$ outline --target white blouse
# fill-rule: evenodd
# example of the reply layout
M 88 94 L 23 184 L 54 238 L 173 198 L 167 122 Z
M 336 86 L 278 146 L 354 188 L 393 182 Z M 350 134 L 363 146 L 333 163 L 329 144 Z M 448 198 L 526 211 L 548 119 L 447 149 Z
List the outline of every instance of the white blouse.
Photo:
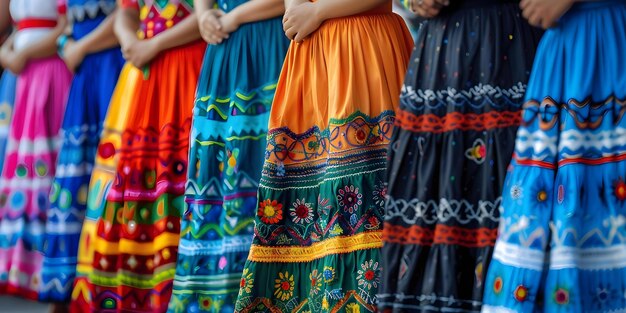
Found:
M 57 21 L 59 15 L 57 5 L 57 0 L 11 0 L 10 5 L 10 12 L 14 21 L 19 24 L 20 21 L 31 19 L 38 19 Z M 31 28 L 21 29 L 17 31 L 14 43 L 14 49 L 19 50 L 29 45 L 38 41 L 51 31 L 52 31 L 52 28 L 36 27 L 38 28 Z

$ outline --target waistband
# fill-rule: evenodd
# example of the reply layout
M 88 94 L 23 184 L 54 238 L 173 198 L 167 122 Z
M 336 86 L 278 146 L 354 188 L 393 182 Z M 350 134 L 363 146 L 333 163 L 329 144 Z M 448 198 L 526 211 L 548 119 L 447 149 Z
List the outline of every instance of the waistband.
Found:
M 363 15 L 378 14 L 382 14 L 391 13 L 392 11 L 392 1 L 386 1 L 386 2 L 374 8 L 364 12 L 354 15 L 356 16 Z M 311 2 L 316 2 L 316 0 L 308 0 Z
M 55 20 L 44 19 L 28 18 L 29 19 L 24 19 L 17 22 L 16 25 L 17 29 L 20 30 L 28 29 L 33 28 L 53 28 L 57 25 L 57 21 Z

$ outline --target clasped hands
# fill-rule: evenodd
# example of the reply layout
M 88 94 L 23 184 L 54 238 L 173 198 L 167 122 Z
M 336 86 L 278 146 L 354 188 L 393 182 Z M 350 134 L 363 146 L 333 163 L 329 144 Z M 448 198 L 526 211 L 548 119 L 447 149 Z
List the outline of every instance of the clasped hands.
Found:
M 527 19 L 530 24 L 536 27 L 541 27 L 545 29 L 556 26 L 558 19 L 570 9 L 575 0 L 521 0 L 520 7 L 522 11 L 522 15 Z M 437 16 L 442 8 L 449 5 L 449 0 L 409 0 L 409 9 L 416 14 L 425 18 L 432 18 Z

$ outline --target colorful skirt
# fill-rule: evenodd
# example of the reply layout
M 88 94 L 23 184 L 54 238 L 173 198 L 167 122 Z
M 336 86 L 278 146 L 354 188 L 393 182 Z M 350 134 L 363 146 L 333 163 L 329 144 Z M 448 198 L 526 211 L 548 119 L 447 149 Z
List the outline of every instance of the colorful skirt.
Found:
M 15 108 L 11 123 L 6 151 L 4 166 L 0 180 L 0 293 L 16 295 L 34 300 L 38 299 L 42 284 L 41 268 L 45 249 L 45 231 L 47 215 L 50 206 L 49 198 L 59 146 L 59 136 L 71 74 L 58 56 L 30 61 L 18 78 L 16 87 Z
M 182 221 L 181 234 L 173 295 L 169 307 L 169 312 L 233 312 L 239 289 L 241 275 L 252 241 L 255 217 L 257 210 L 257 190 L 263 164 L 269 114 L 277 83 L 289 42 L 284 34 L 280 17 L 270 20 L 243 25 L 221 45 L 209 45 L 206 51 L 195 103 L 189 158 L 188 179 L 185 193 L 187 205 Z
M 507 175 L 503 191 L 501 224 L 492 262 L 487 274 L 483 312 L 626 312 L 626 118 L 626 76 L 623 70 L 626 66 L 626 1 L 611 0 L 576 4 L 559 22 L 558 26 L 547 31 L 537 51 L 537 56 L 527 90 L 522 123 L 515 146 L 515 154 Z
M 62 142 L 53 185 L 50 197 L 51 207 L 48 214 L 42 271 L 42 283 L 39 298 L 58 302 L 68 302 L 76 273 L 77 253 L 82 225 L 86 207 L 89 183 L 103 123 L 115 85 L 124 62 L 119 49 L 110 49 L 86 57 L 75 74 L 70 88 L 62 130 Z
M 0 80 L 0 172 L 3 167 L 5 156 L 6 146 L 8 139 L 10 127 L 10 123 L 14 106 L 17 78 L 18 77 L 8 71 L 4 71 Z
M 402 81 L 412 45 L 410 34 L 399 16 L 391 14 L 391 3 L 377 12 L 327 21 L 304 42 L 290 46 L 278 85 L 271 113 L 256 218 L 253 245 L 241 279 L 236 312 L 321 312 L 330 311 L 373 312 L 380 280 L 380 255 L 384 194 L 385 161 Z
M 436 18 L 424 21 L 418 35 L 402 92 L 389 156 L 386 213 L 383 234 L 383 275 L 379 297 L 379 310 L 386 312 L 449 312 L 480 312 L 484 283 L 484 271 L 489 263 L 497 234 L 501 189 L 514 146 L 515 135 L 521 119 L 520 113 L 527 82 L 541 32 L 529 26 L 522 17 L 517 4 L 494 1 L 488 6 L 482 1 L 467 1 Z
M 127 116 L 121 135 L 105 134 L 98 148 L 98 158 L 115 167 L 114 172 L 94 174 L 91 184 L 87 214 L 79 249 L 79 275 L 73 295 L 73 307 L 81 312 L 165 312 L 171 295 L 180 233 L 180 218 L 183 212 L 191 116 L 195 88 L 200 71 L 205 44 L 198 42 L 161 53 L 144 72 L 144 79 L 135 80 L 131 99 L 125 95 L 113 100 L 128 101 Z M 111 113 L 120 113 L 116 107 Z M 112 108 L 120 104 L 112 102 Z

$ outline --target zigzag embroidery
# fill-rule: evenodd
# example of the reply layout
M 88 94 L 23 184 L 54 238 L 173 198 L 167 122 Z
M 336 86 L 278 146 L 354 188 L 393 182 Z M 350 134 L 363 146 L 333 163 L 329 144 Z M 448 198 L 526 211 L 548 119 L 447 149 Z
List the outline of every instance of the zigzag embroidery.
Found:
M 46 283 L 41 285 L 39 291 L 45 293 L 47 293 L 53 290 L 56 292 L 63 294 L 67 293 L 71 288 L 73 283 L 73 281 L 72 280 L 68 280 L 65 284 L 62 284 L 61 280 L 57 278 L 52 279 Z
M 70 20 L 80 22 L 84 21 L 87 16 L 90 19 L 95 19 L 98 15 L 101 12 L 108 15 L 114 11 L 116 7 L 115 1 L 107 0 L 100 0 L 98 1 L 89 1 L 81 5 L 72 5 L 67 8 L 67 15 Z
M 444 90 L 415 90 L 414 87 L 404 85 L 402 89 L 401 103 L 406 105 L 415 110 L 435 109 L 451 105 L 457 107 L 469 107 L 473 109 L 481 109 L 489 105 L 495 108 L 499 108 L 507 106 L 521 107 L 526 88 L 525 84 L 520 82 L 507 89 L 496 86 L 479 84 L 467 90 L 463 90 L 459 91 L 453 88 L 449 88 Z
M 555 157 L 557 151 L 558 137 L 549 136 L 544 132 L 540 130 L 531 133 L 525 128 L 520 128 L 518 131 L 515 147 L 516 155 L 521 156 L 532 154 L 534 160 L 544 160 Z
M 451 221 L 462 224 L 467 224 L 471 222 L 475 222 L 482 223 L 486 221 L 498 222 L 498 212 L 502 198 L 498 197 L 494 202 L 481 200 L 477 205 L 471 203 L 466 200 L 440 199 L 439 202 L 432 200 L 425 202 L 415 198 L 410 200 L 398 199 L 388 196 L 386 200 L 386 206 L 387 212 L 385 216 L 385 220 L 391 220 L 397 218 L 401 218 L 404 223 L 411 225 L 421 223 L 431 224 L 440 223 L 444 223 Z
M 221 187 L 224 182 L 216 177 L 211 177 L 209 181 L 201 188 L 199 187 L 198 183 L 193 180 L 188 180 L 185 187 L 185 195 L 190 198 L 199 197 L 197 196 L 216 199 L 214 198 L 222 199 L 224 196 Z M 254 179 L 244 172 L 238 172 L 236 178 L 236 182 L 235 186 L 229 186 L 232 190 L 239 189 L 239 190 L 246 189 L 257 189 L 259 185 Z

